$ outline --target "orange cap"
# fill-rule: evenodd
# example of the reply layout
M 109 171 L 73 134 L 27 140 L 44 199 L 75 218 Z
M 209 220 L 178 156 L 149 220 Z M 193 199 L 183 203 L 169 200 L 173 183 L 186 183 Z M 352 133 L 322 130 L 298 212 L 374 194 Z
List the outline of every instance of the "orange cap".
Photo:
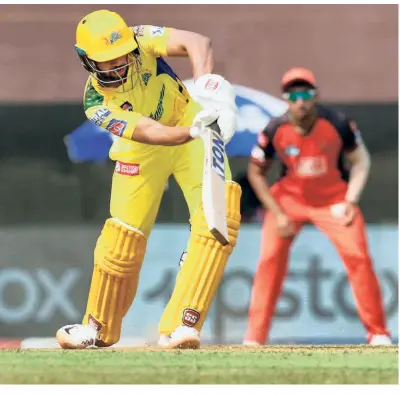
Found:
M 314 75 L 312 71 L 308 69 L 300 67 L 296 67 L 287 71 L 283 76 L 281 82 L 281 86 L 283 90 L 289 84 L 294 82 L 295 81 L 304 81 L 314 87 L 316 87 L 316 80 Z

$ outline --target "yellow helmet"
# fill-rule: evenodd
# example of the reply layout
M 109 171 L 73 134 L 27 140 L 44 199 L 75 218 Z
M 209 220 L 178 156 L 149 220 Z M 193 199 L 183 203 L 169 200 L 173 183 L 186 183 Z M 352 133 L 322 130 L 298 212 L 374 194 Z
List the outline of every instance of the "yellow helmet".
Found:
M 99 62 L 112 60 L 132 52 L 139 47 L 133 32 L 127 25 L 121 16 L 114 12 L 106 10 L 99 10 L 86 15 L 79 23 L 76 32 L 76 43 L 75 48 L 80 56 L 90 60 Z

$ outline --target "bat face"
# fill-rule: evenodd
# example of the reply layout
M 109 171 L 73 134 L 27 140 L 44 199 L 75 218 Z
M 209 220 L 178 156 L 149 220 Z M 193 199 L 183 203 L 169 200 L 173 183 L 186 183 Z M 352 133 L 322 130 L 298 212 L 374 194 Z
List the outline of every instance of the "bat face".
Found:
M 225 148 L 224 143 L 219 134 L 215 131 L 213 131 L 212 146 L 212 168 L 219 177 L 225 181 Z
M 203 182 L 203 207 L 208 228 L 217 240 L 223 245 L 229 244 L 226 220 L 225 180 L 225 145 L 220 135 L 216 121 L 209 129 L 207 136 L 203 139 L 205 147 L 205 156 Z

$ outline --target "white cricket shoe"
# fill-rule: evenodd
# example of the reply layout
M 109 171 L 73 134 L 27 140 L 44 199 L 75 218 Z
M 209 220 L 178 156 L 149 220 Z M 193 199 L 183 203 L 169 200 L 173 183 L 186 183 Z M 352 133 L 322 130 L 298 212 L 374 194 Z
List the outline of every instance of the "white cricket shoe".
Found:
M 369 340 L 369 345 L 374 345 L 378 346 L 391 345 L 393 344 L 391 339 L 389 336 L 385 335 L 371 335 L 370 339 Z
M 160 334 L 159 340 L 158 341 L 158 345 L 162 347 L 169 347 L 170 345 L 170 341 L 171 341 L 169 336 L 165 334 Z
M 56 336 L 58 342 L 63 349 L 84 349 L 95 344 L 98 335 L 98 331 L 92 326 L 86 325 L 76 324 L 74 325 L 67 325 L 61 328 L 57 331 Z
M 200 336 L 198 331 L 194 328 L 182 325 L 180 326 L 171 334 L 170 339 L 169 348 L 176 349 L 198 349 L 200 346 Z
M 262 346 L 262 344 L 255 341 L 248 340 L 244 340 L 242 344 L 245 346 Z

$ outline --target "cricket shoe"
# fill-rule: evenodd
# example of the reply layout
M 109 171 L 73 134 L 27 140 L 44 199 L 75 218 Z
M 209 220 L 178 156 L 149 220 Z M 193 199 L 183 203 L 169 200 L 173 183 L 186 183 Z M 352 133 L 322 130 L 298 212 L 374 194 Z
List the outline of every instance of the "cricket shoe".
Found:
M 164 334 L 160 334 L 159 340 L 158 341 L 158 345 L 162 347 L 169 347 L 170 345 L 171 340 L 169 335 Z
M 374 335 L 369 335 L 368 340 L 368 344 L 374 346 L 388 346 L 393 344 L 393 343 L 390 337 L 386 335 L 382 334 L 376 334 Z
M 256 341 L 246 340 L 244 340 L 242 344 L 245 346 L 262 346 L 262 344 Z
M 175 349 L 196 349 L 200 348 L 200 337 L 199 333 L 196 329 L 186 326 L 182 325 L 177 328 L 170 336 L 169 341 L 168 348 Z
M 57 331 L 56 336 L 58 342 L 63 349 L 84 349 L 91 346 L 94 346 L 97 340 L 98 332 L 93 326 L 87 325 L 76 324 L 74 325 L 67 325 L 61 328 Z

